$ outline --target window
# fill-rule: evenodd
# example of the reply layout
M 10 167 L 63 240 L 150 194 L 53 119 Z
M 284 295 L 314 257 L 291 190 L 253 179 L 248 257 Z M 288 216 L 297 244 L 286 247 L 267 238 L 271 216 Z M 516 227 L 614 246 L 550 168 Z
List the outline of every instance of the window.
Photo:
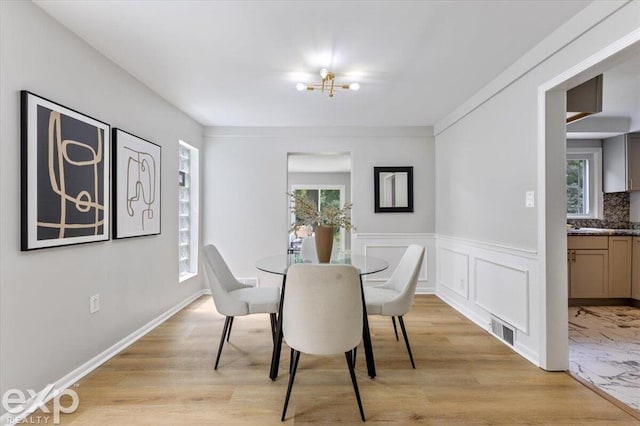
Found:
M 585 159 L 567 159 L 567 213 L 571 215 L 587 215 L 589 212 L 588 203 L 589 199 L 588 188 L 588 161 Z
M 576 219 L 583 218 L 602 218 L 601 166 L 601 148 L 568 148 L 566 159 L 567 214 L 567 217 Z
M 178 226 L 179 258 L 179 277 L 181 282 L 197 274 L 198 260 L 198 240 L 199 218 L 198 214 L 199 204 L 199 189 L 198 160 L 199 154 L 197 149 L 181 140 L 179 146 L 179 198 L 178 202 L 179 222 Z
M 324 207 L 331 206 L 341 208 L 344 204 L 344 186 L 309 185 L 292 185 L 292 191 L 296 193 L 302 193 L 316 205 L 320 212 Z M 345 249 L 345 233 L 343 228 L 335 228 L 334 240 L 335 244 L 343 250 Z M 300 239 L 293 232 L 290 236 L 290 250 L 295 250 L 299 247 Z M 292 212 L 291 223 L 296 220 Z

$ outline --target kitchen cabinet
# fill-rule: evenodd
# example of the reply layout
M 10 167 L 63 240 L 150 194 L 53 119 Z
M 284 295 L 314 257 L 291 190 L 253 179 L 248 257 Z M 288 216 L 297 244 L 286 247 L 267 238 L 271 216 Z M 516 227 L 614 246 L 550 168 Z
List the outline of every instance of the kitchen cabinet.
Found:
M 631 298 L 632 269 L 632 256 L 634 241 L 632 237 L 626 236 L 568 236 L 568 254 L 569 298 L 580 299 Z M 635 246 L 636 252 L 640 253 L 640 242 Z
M 605 193 L 617 192 L 634 191 L 640 190 L 640 133 L 632 133 L 609 138 L 603 140 L 603 188 Z
M 569 284 L 569 298 L 606 298 L 608 293 L 609 275 L 608 236 L 568 236 Z
M 608 297 L 619 298 L 631 298 L 631 293 L 632 256 L 632 245 L 633 241 L 632 237 L 626 236 L 609 236 L 609 280 Z
M 632 277 L 631 294 L 631 298 L 638 300 L 640 300 L 640 237 L 633 237 L 633 254 Z
M 608 265 L 609 263 L 608 250 L 573 250 L 570 260 L 570 287 L 569 292 L 570 298 L 604 298 L 608 297 Z

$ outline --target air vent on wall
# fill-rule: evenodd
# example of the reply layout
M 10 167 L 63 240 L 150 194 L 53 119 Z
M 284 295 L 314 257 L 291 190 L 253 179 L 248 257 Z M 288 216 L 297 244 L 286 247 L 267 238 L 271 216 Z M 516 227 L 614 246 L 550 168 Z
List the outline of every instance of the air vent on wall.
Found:
M 514 345 L 515 335 L 516 331 L 514 327 L 507 323 L 495 317 L 491 317 L 491 332 L 499 338 L 507 343 L 512 346 Z

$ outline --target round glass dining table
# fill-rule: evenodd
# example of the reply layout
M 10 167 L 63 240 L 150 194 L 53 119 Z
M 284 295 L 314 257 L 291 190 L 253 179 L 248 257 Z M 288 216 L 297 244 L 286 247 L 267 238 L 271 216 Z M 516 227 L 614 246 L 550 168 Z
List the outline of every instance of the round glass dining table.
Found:
M 387 269 L 389 265 L 387 261 L 379 258 L 369 256 L 353 254 L 344 254 L 340 253 L 336 258 L 331 260 L 329 264 L 349 264 L 355 266 L 359 271 L 361 275 L 373 274 Z M 292 265 L 301 263 L 306 264 L 319 263 L 301 259 L 300 253 L 277 255 L 261 259 L 255 263 L 256 268 L 262 271 L 282 275 L 286 275 L 288 268 Z
M 269 376 L 273 380 L 277 379 L 278 374 L 282 342 L 283 338 L 282 333 L 282 309 L 286 287 L 286 275 L 290 266 L 296 264 L 313 264 L 319 262 L 312 262 L 307 260 L 303 260 L 299 253 L 278 255 L 264 258 L 256 262 L 257 269 L 265 272 L 282 275 L 282 286 L 279 313 L 276 334 L 274 337 L 274 345 Z M 366 304 L 362 282 L 362 276 L 382 271 L 388 268 L 389 264 L 385 260 L 369 256 L 341 253 L 329 262 L 332 264 L 351 264 L 360 271 L 361 290 L 363 309 L 363 342 L 368 374 L 372 379 L 376 376 L 375 365 L 366 309 Z

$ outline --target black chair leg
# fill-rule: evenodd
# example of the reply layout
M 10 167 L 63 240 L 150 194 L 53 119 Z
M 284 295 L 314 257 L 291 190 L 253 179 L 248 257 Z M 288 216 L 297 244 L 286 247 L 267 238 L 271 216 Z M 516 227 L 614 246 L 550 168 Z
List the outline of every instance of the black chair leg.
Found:
M 345 352 L 346 361 L 348 366 L 350 375 L 352 382 L 358 405 L 362 421 L 366 421 L 362 405 L 360 396 L 357 382 L 354 370 L 354 365 L 352 355 L 355 351 L 355 347 L 354 350 Z
M 275 313 L 271 313 L 270 316 L 270 323 L 271 327 L 272 339 L 274 342 L 275 344 L 276 328 L 276 315 Z
M 290 376 L 286 395 L 282 414 L 281 421 L 284 421 L 289 401 L 292 388 L 294 382 L 295 374 L 297 369 L 298 363 L 300 356 L 300 352 L 292 349 L 293 354 L 292 359 L 293 357 L 293 364 Z
M 227 334 L 226 341 L 229 342 L 231 331 L 231 330 L 233 323 L 234 317 L 230 317 L 230 320 Z
M 396 341 L 399 341 L 399 338 L 397 328 L 396 321 L 394 316 L 391 317 L 392 320 L 394 331 L 396 339 Z
M 351 351 L 352 353 L 352 357 L 353 363 L 354 369 L 356 365 L 357 353 L 357 346 Z
M 294 349 L 291 348 L 290 351 L 290 357 L 289 370 L 289 374 L 291 374 L 293 369 L 294 353 Z
M 403 319 L 403 315 L 398 317 L 400 324 L 401 328 L 410 359 L 412 367 L 413 368 L 415 369 L 414 359 L 413 358 L 412 353 L 409 342 L 404 323 Z
M 218 366 L 219 361 L 223 347 L 225 338 L 227 334 L 228 328 L 229 330 L 230 319 L 232 319 L 232 317 L 225 317 L 225 321 L 220 341 L 218 351 L 214 368 L 214 370 L 216 370 Z

